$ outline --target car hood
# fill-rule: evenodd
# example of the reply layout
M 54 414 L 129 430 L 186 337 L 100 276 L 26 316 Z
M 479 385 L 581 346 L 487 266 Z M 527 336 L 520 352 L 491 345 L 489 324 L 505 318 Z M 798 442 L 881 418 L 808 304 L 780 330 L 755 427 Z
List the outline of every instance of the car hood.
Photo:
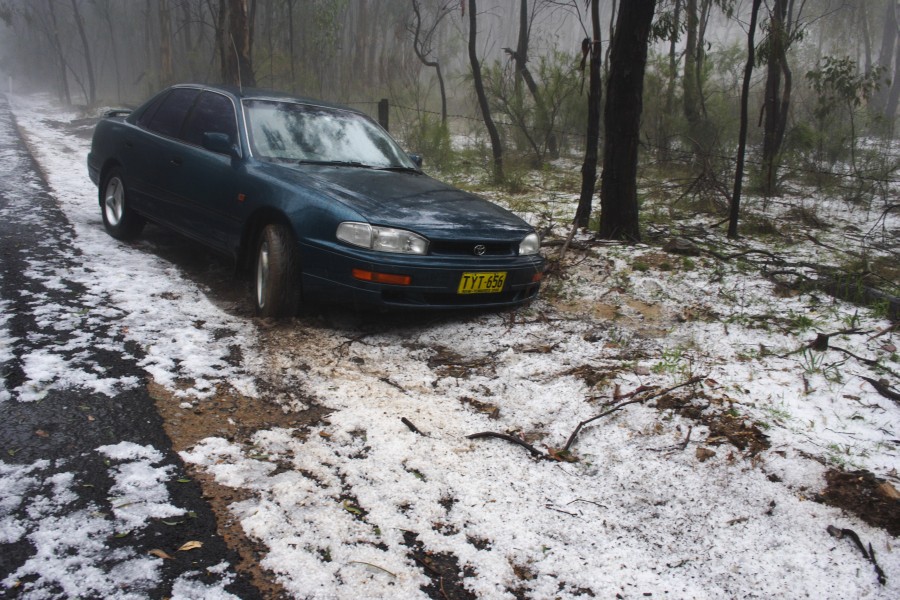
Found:
M 320 187 L 338 196 L 340 200 L 359 213 L 372 224 L 398 227 L 415 231 L 430 238 L 466 237 L 501 240 L 520 239 L 533 229 L 526 222 L 511 212 L 484 199 L 442 183 L 424 174 L 361 168 L 327 167 L 304 165 L 296 169 L 302 172 Z

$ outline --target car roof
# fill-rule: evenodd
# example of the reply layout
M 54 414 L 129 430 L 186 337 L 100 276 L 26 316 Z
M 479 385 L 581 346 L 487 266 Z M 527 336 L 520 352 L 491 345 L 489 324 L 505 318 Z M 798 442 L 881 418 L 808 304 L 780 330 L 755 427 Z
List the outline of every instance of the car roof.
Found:
M 343 105 L 268 89 L 240 87 L 231 85 L 213 85 L 193 83 L 182 83 L 171 86 L 171 88 L 178 88 L 187 87 L 221 92 L 230 95 L 236 100 L 272 100 L 296 102 L 304 104 L 339 109 L 364 114 L 360 111 Z

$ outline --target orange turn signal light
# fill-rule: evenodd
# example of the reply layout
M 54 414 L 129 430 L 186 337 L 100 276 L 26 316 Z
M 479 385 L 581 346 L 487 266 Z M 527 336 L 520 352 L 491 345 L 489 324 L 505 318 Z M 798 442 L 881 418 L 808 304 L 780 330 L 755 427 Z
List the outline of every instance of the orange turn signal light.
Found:
M 407 275 L 401 275 L 373 272 L 360 269 L 353 269 L 352 272 L 353 277 L 360 280 L 376 283 L 399 285 L 411 285 L 411 277 Z
M 540 282 L 543 278 L 543 272 L 538 272 L 534 274 L 532 278 L 532 282 L 535 283 Z

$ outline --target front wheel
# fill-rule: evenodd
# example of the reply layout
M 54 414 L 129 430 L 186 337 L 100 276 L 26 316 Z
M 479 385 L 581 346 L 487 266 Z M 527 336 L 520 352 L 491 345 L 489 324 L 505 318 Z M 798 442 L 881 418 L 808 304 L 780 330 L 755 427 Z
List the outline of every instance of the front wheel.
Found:
M 265 318 L 275 318 L 293 316 L 299 311 L 301 298 L 299 277 L 300 271 L 292 236 L 287 227 L 279 224 L 266 225 L 260 234 L 257 246 L 254 274 L 254 302 L 256 315 Z
M 101 210 L 104 226 L 109 235 L 120 240 L 128 240 L 137 237 L 143 229 L 145 222 L 141 216 L 132 210 L 128 203 L 128 197 L 127 190 L 121 169 L 115 168 L 110 171 L 105 178 L 99 190 Z

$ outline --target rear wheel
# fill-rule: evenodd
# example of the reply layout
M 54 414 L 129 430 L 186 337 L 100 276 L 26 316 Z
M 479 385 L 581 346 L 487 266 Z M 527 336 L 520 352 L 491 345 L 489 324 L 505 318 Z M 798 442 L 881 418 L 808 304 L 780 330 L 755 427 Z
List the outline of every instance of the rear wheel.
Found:
M 126 185 L 120 168 L 113 168 L 107 175 L 99 189 L 101 210 L 104 225 L 106 230 L 112 237 L 122 240 L 132 239 L 139 235 L 143 228 L 145 223 L 144 219 L 130 208 Z
M 257 244 L 253 283 L 255 312 L 259 317 L 272 318 L 293 316 L 299 311 L 301 295 L 299 276 L 300 271 L 292 236 L 287 227 L 278 223 L 265 226 L 261 233 Z

